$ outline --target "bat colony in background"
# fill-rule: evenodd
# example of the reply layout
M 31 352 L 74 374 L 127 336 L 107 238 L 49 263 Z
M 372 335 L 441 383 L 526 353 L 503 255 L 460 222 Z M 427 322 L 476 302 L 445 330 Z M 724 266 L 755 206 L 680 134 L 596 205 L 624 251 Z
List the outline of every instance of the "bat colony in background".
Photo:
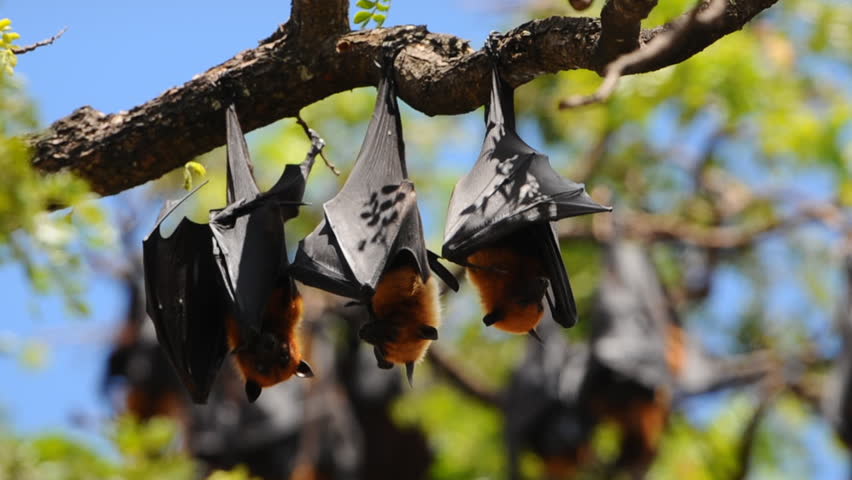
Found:
M 169 239 L 160 235 L 160 223 L 183 200 L 167 203 L 143 247 L 148 313 L 157 328 L 158 338 L 195 402 L 204 403 L 223 359 L 230 348 L 244 377 L 248 400 L 255 401 L 262 388 L 296 376 L 312 376 L 311 368 L 301 358 L 295 332 L 302 315 L 302 301 L 292 279 L 354 300 L 351 304 L 364 305 L 370 318 L 361 328 L 359 337 L 373 345 L 379 368 L 388 369 L 403 363 L 410 382 L 415 364 L 438 337 L 440 306 L 434 273 L 456 292 L 459 282 L 426 247 L 413 183 L 408 179 L 400 117 L 391 69 L 386 67 L 378 88 L 378 100 L 354 168 L 338 194 L 323 205 L 324 220 L 300 243 L 292 266 L 288 264 L 282 223 L 298 214 L 308 175 L 323 142 L 314 136 L 312 150 L 302 165 L 288 165 L 275 187 L 261 194 L 253 179 L 247 147 L 233 107 L 227 110 L 228 180 L 228 206 L 211 212 L 209 225 L 198 225 L 184 218 Z M 442 255 L 465 268 L 479 290 L 486 313 L 483 322 L 509 332 L 536 335 L 534 328 L 543 316 L 545 297 L 554 320 L 566 328 L 576 323 L 577 313 L 552 221 L 571 216 L 611 210 L 592 201 L 582 186 L 558 176 L 545 156 L 525 144 L 514 130 L 513 92 L 494 70 L 484 146 L 474 169 L 460 180 L 452 194 Z

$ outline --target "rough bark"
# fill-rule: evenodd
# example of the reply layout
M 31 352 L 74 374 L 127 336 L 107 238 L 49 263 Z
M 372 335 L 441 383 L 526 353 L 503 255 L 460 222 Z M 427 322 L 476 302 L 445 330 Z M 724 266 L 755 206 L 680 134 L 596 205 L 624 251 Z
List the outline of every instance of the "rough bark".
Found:
M 400 97 L 412 107 L 429 115 L 466 113 L 482 105 L 488 98 L 490 60 L 484 51 L 471 49 L 467 41 L 451 35 L 430 33 L 422 25 L 348 32 L 348 2 L 341 0 L 295 0 L 291 20 L 255 49 L 250 49 L 150 101 L 127 112 L 105 114 L 87 106 L 58 121 L 44 131 L 28 138 L 35 166 L 46 173 L 69 169 L 88 181 L 95 192 L 108 196 L 157 178 L 194 157 L 224 144 L 223 110 L 231 101 L 235 102 L 246 132 L 297 114 L 300 109 L 333 94 L 359 87 L 378 84 L 379 71 L 374 64 L 386 41 L 395 39 L 406 44 L 396 61 Z M 602 27 L 599 19 L 576 17 L 551 17 L 526 23 L 508 32 L 498 45 L 500 72 L 515 87 L 544 74 L 573 69 L 598 70 L 613 59 L 597 50 Z M 729 4 L 727 12 L 716 21 L 687 34 L 679 47 L 632 69 L 629 73 L 647 72 L 685 60 L 727 34 L 737 30 L 777 0 L 740 0 Z M 639 31 L 640 44 L 646 43 L 668 27 Z

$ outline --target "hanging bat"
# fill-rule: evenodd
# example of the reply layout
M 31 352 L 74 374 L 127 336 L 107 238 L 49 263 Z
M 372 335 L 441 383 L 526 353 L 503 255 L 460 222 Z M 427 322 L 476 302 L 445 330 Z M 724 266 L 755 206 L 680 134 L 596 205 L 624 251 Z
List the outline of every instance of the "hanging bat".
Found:
M 301 242 L 290 272 L 297 280 L 335 294 L 351 298 L 367 307 L 371 319 L 361 328 L 361 338 L 372 344 L 379 367 L 387 369 L 396 364 L 405 364 L 410 381 L 415 363 L 422 357 L 431 341 L 436 340 L 440 319 L 437 285 L 429 268 L 456 291 L 459 285 L 449 271 L 439 263 L 435 254 L 426 250 L 414 186 L 408 179 L 399 111 L 391 73 L 389 68 L 379 84 L 377 104 L 353 170 L 338 194 L 323 206 L 325 216 L 321 224 Z
M 155 325 L 160 343 L 196 403 L 204 403 L 220 366 L 230 347 L 237 356 L 237 363 L 246 379 L 246 393 L 250 400 L 257 399 L 261 387 L 282 381 L 291 375 L 310 376 L 310 368 L 299 356 L 292 336 L 301 316 L 301 301 L 293 283 L 286 273 L 287 261 L 283 222 L 297 215 L 308 175 L 323 144 L 318 136 L 312 135 L 312 148 L 302 165 L 287 165 L 279 180 L 269 191 L 261 193 L 254 180 L 248 149 L 233 105 L 226 112 L 228 162 L 227 167 L 227 207 L 211 211 L 209 225 L 197 224 L 184 217 L 170 237 L 164 238 L 160 229 L 161 222 L 182 202 L 198 189 L 191 192 L 177 203 L 167 202 L 152 232 L 143 243 L 147 311 Z
M 571 327 L 577 322 L 577 311 L 555 231 L 551 222 L 567 217 L 612 210 L 595 202 L 586 194 L 584 186 L 565 179 L 554 171 L 547 157 L 524 143 L 515 130 L 513 91 L 500 77 L 495 68 L 492 72 L 492 92 L 486 116 L 487 132 L 480 155 L 472 170 L 457 183 L 450 200 L 442 256 L 467 268 L 468 276 L 478 289 L 486 314 L 483 319 L 484 324 L 512 333 L 529 333 L 536 336 L 534 328 L 543 316 L 543 301 L 546 296 L 554 320 L 564 327 Z
M 637 243 L 615 238 L 607 247 L 606 266 L 598 293 L 590 341 L 592 353 L 590 365 L 581 390 L 582 403 L 597 415 L 613 420 L 622 431 L 621 450 L 614 468 L 629 470 L 637 475 L 646 471 L 651 465 L 668 418 L 679 373 L 683 370 L 687 356 L 685 333 L 647 250 Z
M 569 343 L 557 330 L 558 326 L 554 323 L 544 323 L 538 329 L 544 340 L 539 343 L 530 338 L 524 358 L 514 371 L 504 397 L 505 432 L 507 444 L 509 478 L 513 480 L 521 478 L 520 469 L 520 458 L 523 451 L 529 450 L 542 460 L 547 479 L 573 478 L 577 470 L 592 458 L 592 438 L 599 419 L 579 401 L 580 386 L 588 368 L 590 353 L 586 345 Z

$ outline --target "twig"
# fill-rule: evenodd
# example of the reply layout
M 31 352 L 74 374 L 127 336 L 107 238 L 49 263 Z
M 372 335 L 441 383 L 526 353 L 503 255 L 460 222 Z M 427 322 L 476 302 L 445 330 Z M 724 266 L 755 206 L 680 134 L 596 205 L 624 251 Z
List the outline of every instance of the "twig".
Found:
M 296 117 L 297 122 L 303 129 L 306 134 L 314 145 L 319 143 L 323 145 L 326 144 L 316 131 L 309 127 L 298 114 Z M 322 148 L 320 148 L 319 153 L 325 164 L 332 172 L 335 176 L 340 176 L 341 172 L 336 166 L 327 159 Z
M 732 476 L 731 480 L 744 480 L 748 475 L 752 462 L 752 455 L 757 436 L 757 433 L 760 423 L 771 405 L 778 392 L 776 388 L 771 391 L 764 393 L 759 404 L 753 413 L 743 432 L 738 453 L 738 468 Z
M 559 109 L 568 109 L 602 102 L 606 100 L 614 93 L 621 77 L 629 68 L 664 54 L 669 50 L 675 48 L 689 30 L 698 25 L 711 23 L 721 16 L 725 10 L 726 0 L 710 0 L 709 6 L 702 11 L 701 5 L 694 8 L 687 18 L 674 21 L 671 29 L 658 35 L 643 47 L 619 57 L 604 68 L 605 77 L 603 82 L 596 92 L 590 95 L 578 95 L 567 98 L 559 103 Z
M 67 31 L 68 27 L 63 27 L 58 33 L 47 39 L 37 42 L 33 44 L 21 47 L 13 47 L 12 52 L 16 55 L 22 55 L 33 51 L 41 47 L 47 46 L 52 44 L 58 39 Z
M 481 384 L 455 365 L 453 363 L 441 349 L 439 346 L 433 344 L 428 351 L 427 357 L 433 367 L 448 379 L 450 383 L 466 394 L 487 405 L 500 408 L 503 404 L 503 400 L 498 392 L 488 388 Z

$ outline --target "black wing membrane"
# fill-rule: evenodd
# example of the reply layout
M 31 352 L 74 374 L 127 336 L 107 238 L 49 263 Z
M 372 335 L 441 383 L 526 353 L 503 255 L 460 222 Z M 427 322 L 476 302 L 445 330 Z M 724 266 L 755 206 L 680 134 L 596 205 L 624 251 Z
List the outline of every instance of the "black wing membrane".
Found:
M 442 254 L 449 259 L 460 259 L 479 248 L 531 223 L 557 220 L 568 217 L 612 210 L 593 201 L 585 191 L 585 186 L 566 179 L 553 170 L 547 156 L 531 148 L 520 138 L 515 130 L 513 99 L 513 90 L 500 79 L 497 71 L 493 69 L 491 98 L 487 116 L 487 133 L 480 155 L 472 170 L 457 183 L 451 198 L 445 232 L 445 242 Z
M 146 309 L 155 326 L 159 342 L 195 403 L 205 403 L 220 366 L 227 353 L 225 323 L 228 307 L 213 253 L 213 241 L 211 232 L 207 225 L 198 224 L 183 218 L 171 236 L 164 238 L 161 233 L 161 222 L 174 208 L 167 203 L 154 229 L 143 242 L 143 260 L 145 275 Z
M 537 254 L 541 257 L 549 282 L 548 303 L 552 299 L 553 303 L 549 305 L 551 310 L 551 315 L 554 321 L 566 328 L 570 328 L 577 322 L 578 314 L 571 286 L 563 261 L 556 231 L 551 222 L 533 224 L 528 229 L 533 244 L 538 246 Z
M 407 178 L 399 110 L 391 79 L 386 75 L 379 83 L 377 104 L 355 164 L 346 182 L 336 196 L 324 204 L 325 217 L 321 224 L 300 243 L 291 271 L 296 278 L 304 283 L 350 298 L 362 299 L 370 296 L 389 262 L 401 251 L 410 252 L 425 282 L 429 275 L 428 260 L 422 232 L 422 226 L 413 185 Z
M 487 131 L 480 155 L 472 170 L 458 182 L 451 196 L 442 255 L 447 259 L 464 264 L 469 255 L 521 229 L 530 240 L 529 249 L 542 256 L 549 282 L 548 300 L 554 320 L 564 327 L 573 326 L 577 320 L 577 310 L 555 232 L 551 222 L 562 218 L 612 210 L 593 201 L 585 191 L 584 185 L 573 182 L 559 175 L 551 166 L 548 157 L 527 145 L 518 135 L 515 129 L 513 90 L 501 80 L 495 68 L 492 72 L 492 91 L 486 119 Z
M 228 147 L 227 190 L 228 206 L 219 211 L 211 211 L 210 225 L 216 242 L 216 259 L 238 322 L 247 334 L 251 335 L 260 331 L 263 312 L 287 257 L 284 239 L 284 224 L 278 202 L 289 193 L 282 187 L 272 190 L 275 194 L 261 194 L 255 182 L 247 145 L 234 106 L 230 105 L 226 114 L 227 143 Z M 288 173 L 294 169 L 286 169 L 278 183 L 285 182 Z M 304 194 L 304 185 L 300 191 Z
M 614 240 L 607 252 L 607 269 L 600 287 L 598 301 L 599 316 L 595 318 L 592 331 L 592 344 L 595 358 L 608 368 L 651 389 L 662 387 L 674 388 L 675 379 L 666 357 L 668 328 L 679 321 L 672 310 L 655 268 L 649 261 L 649 253 L 638 244 L 624 240 Z

